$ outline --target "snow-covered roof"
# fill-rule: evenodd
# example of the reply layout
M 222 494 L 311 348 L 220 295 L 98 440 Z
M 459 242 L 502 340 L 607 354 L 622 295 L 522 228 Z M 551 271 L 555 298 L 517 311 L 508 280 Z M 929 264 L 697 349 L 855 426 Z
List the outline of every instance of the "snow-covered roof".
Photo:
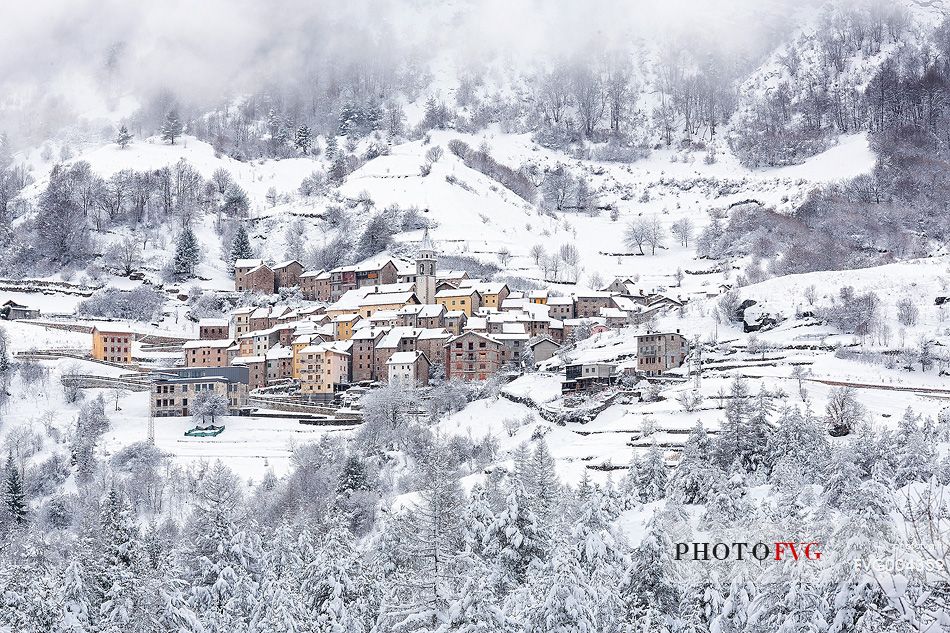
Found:
M 228 348 L 233 344 L 233 340 L 229 339 L 208 339 L 204 340 L 191 340 L 187 341 L 182 345 L 183 349 L 217 348 Z
M 415 350 L 417 351 L 403 351 L 394 353 L 387 362 L 387 365 L 404 364 L 411 364 L 416 362 L 420 356 L 425 356 L 421 351 Z
M 263 264 L 263 260 L 258 258 L 251 258 L 249 259 L 237 259 L 234 264 L 235 268 L 255 268 L 260 266 Z
M 385 328 L 375 327 L 368 327 L 360 328 L 355 331 L 350 340 L 373 340 L 387 331 Z
M 473 336 L 487 341 L 497 345 L 501 342 L 492 336 L 481 332 L 470 331 L 466 331 L 459 335 L 452 337 L 445 345 L 449 345 L 453 342 L 459 339 Z
M 418 340 L 426 340 L 447 338 L 452 335 L 442 328 L 423 328 L 418 335 Z
M 346 356 L 350 355 L 349 353 L 333 343 L 321 343 L 316 345 L 311 345 L 303 348 L 300 352 L 302 354 L 329 353 L 333 353 Z
M 403 338 L 416 338 L 420 335 L 421 330 L 417 328 L 407 327 L 394 327 L 377 343 L 377 348 L 394 348 L 398 346 Z
M 413 292 L 388 293 L 376 292 L 370 292 L 360 302 L 360 307 L 380 305 L 399 305 L 407 303 L 415 299 L 417 300 Z
M 330 278 L 330 271 L 321 270 L 319 271 L 308 271 L 301 273 L 300 277 L 303 278 L 305 277 L 309 278 L 310 277 L 328 279 Z
M 229 326 L 229 322 L 227 319 L 219 318 L 203 318 L 198 321 L 199 327 L 225 327 Z
M 296 265 L 304 266 L 298 260 L 292 259 L 275 264 L 271 267 L 275 270 L 284 268 L 293 264 L 298 264 Z
M 502 324 L 502 334 L 524 334 L 526 331 L 523 323 L 509 323 L 507 322 Z
M 422 309 L 417 315 L 421 318 L 432 318 L 437 317 L 445 313 L 446 310 L 444 305 L 440 304 L 422 304 Z
M 448 288 L 437 292 L 435 296 L 436 298 L 457 297 L 470 296 L 478 292 L 474 287 L 461 287 L 459 288 Z
M 391 256 L 381 255 L 363 261 L 358 264 L 334 268 L 330 271 L 334 273 L 343 272 L 369 272 L 379 270 L 391 263 L 396 266 L 396 261 Z
M 464 329 L 467 330 L 485 330 L 487 327 L 487 319 L 484 317 L 472 317 L 468 319 Z
M 498 294 L 503 290 L 507 289 L 507 285 L 505 283 L 495 282 L 478 282 L 475 287 L 482 294 Z
M 288 358 L 293 358 L 293 350 L 289 347 L 285 347 L 278 344 L 270 348 L 265 355 L 268 360 L 272 360 Z
M 609 292 L 593 290 L 577 290 L 573 292 L 574 297 L 579 298 L 609 298 L 613 294 Z
M 232 362 L 233 365 L 241 365 L 259 362 L 266 362 L 266 358 L 263 356 L 238 356 L 233 359 Z
M 333 320 L 333 322 L 338 323 L 347 323 L 361 318 L 358 314 L 352 313 L 346 313 L 336 316 Z

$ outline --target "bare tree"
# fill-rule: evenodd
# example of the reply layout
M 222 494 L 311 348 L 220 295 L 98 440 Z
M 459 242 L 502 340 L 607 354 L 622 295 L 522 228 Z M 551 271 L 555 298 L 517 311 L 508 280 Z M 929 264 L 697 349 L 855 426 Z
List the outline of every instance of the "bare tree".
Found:
M 658 216 L 653 214 L 646 223 L 646 243 L 651 246 L 651 254 L 655 255 L 656 249 L 664 246 L 663 240 L 664 234 L 662 224 Z
M 539 98 L 545 117 L 552 123 L 556 125 L 562 121 L 571 102 L 571 85 L 566 72 L 561 65 L 542 76 Z
M 595 71 L 586 65 L 579 65 L 572 71 L 571 85 L 572 91 L 578 114 L 585 136 L 589 139 L 593 138 L 597 126 L 604 114 L 607 103 L 607 96 L 601 79 Z
M 576 181 L 566 167 L 559 163 L 556 168 L 546 173 L 542 186 L 542 192 L 545 202 L 555 209 L 559 211 L 563 209 L 567 201 L 573 198 L 576 188 Z
M 628 248 L 638 248 L 641 255 L 644 255 L 643 246 L 647 241 L 649 233 L 649 227 L 645 218 L 639 217 L 628 224 L 625 232 L 624 241 Z
M 536 244 L 532 246 L 529 252 L 530 256 L 534 259 L 535 265 L 540 265 L 542 261 L 546 254 L 545 247 L 541 244 Z
M 630 94 L 634 92 L 631 80 L 632 70 L 630 62 L 622 53 L 616 53 L 608 60 L 605 84 L 605 88 L 608 107 L 608 114 L 611 132 L 615 136 L 621 136 L 621 124 L 625 118 L 630 105 Z
M 692 220 L 688 216 L 674 222 L 671 228 L 671 232 L 678 240 L 683 247 L 688 247 L 690 239 L 693 237 L 694 227 Z

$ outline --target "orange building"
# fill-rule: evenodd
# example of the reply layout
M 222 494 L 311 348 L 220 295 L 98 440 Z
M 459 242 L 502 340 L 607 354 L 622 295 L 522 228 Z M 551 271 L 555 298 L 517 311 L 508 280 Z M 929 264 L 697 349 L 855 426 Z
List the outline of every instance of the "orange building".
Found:
M 107 330 L 101 330 L 97 327 L 93 327 L 92 334 L 92 358 L 99 360 L 117 363 L 132 364 L 132 342 L 135 336 L 131 331 L 115 328 L 111 328 Z

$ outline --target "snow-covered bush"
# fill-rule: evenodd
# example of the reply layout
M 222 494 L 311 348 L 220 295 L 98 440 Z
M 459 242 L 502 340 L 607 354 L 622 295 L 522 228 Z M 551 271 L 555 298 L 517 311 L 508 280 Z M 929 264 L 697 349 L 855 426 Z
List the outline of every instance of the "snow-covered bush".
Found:
M 132 290 L 122 290 L 114 288 L 105 288 L 97 292 L 77 306 L 76 313 L 82 315 L 127 320 L 150 321 L 159 313 L 165 299 L 162 293 L 150 286 L 144 285 Z

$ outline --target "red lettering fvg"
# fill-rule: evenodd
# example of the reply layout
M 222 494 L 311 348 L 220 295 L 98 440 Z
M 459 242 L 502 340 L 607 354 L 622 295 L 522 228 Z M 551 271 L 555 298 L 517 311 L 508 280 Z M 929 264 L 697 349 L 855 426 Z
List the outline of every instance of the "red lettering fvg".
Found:
M 790 554 L 792 560 L 796 561 L 800 560 L 800 556 L 807 560 L 819 560 L 821 557 L 821 552 L 817 549 L 820 544 L 816 542 L 774 542 L 774 560 L 779 561 L 786 560 Z

